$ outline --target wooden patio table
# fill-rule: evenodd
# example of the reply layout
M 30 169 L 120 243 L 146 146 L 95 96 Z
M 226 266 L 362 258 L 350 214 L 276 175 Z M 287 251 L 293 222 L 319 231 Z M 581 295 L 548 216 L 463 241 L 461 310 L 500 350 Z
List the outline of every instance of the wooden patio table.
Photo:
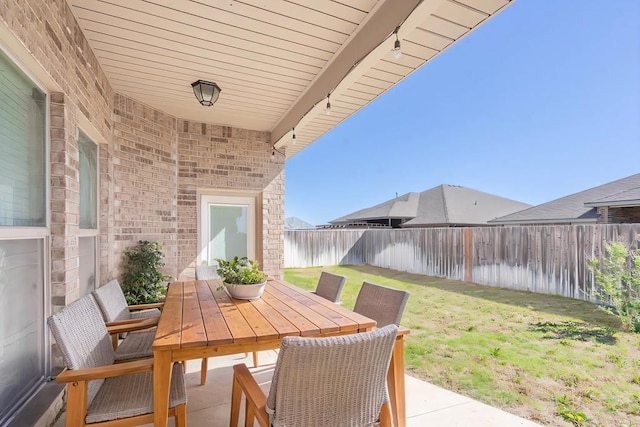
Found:
M 279 348 L 283 337 L 288 336 L 324 337 L 369 331 L 375 327 L 375 321 L 280 280 L 269 279 L 262 298 L 255 301 L 235 300 L 223 290 L 218 291 L 221 280 L 178 281 L 170 285 L 153 344 L 154 362 L 154 425 L 167 427 L 169 390 L 172 363 L 180 361 Z M 402 427 L 406 424 L 404 378 L 403 337 L 409 330 L 401 329 L 396 340 L 387 380 L 395 426 Z

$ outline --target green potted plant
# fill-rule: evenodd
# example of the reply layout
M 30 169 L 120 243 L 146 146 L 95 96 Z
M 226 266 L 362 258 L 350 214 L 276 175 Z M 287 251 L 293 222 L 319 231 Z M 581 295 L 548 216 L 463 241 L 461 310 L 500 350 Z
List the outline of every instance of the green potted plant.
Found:
M 137 245 L 128 248 L 124 250 L 125 262 L 125 271 L 122 281 L 122 289 L 128 304 L 131 305 L 153 303 L 159 302 L 166 294 L 167 284 L 171 277 L 160 272 L 159 268 L 164 266 L 162 259 L 164 255 L 162 251 L 160 242 L 143 241 L 139 241 Z
M 244 256 L 240 258 L 236 256 L 231 260 L 217 259 L 218 265 L 217 272 L 221 277 L 228 292 L 233 298 L 251 300 L 260 298 L 264 291 L 266 283 L 267 274 L 259 270 L 257 261 L 253 261 Z

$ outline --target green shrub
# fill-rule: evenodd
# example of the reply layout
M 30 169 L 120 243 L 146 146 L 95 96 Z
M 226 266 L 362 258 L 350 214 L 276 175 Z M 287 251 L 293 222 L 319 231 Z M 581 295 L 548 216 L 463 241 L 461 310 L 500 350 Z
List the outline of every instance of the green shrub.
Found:
M 157 242 L 143 241 L 139 241 L 137 245 L 128 248 L 124 251 L 126 271 L 122 280 L 122 288 L 128 304 L 142 304 L 158 302 L 166 293 L 166 284 L 172 278 L 160 272 L 158 268 L 164 266 L 163 260 L 164 255 L 161 250 L 161 243 Z
M 607 305 L 603 309 L 617 316 L 626 329 L 638 333 L 640 332 L 640 256 L 637 251 L 629 248 L 623 243 L 618 242 L 605 245 L 605 255 L 602 259 L 594 258 L 588 263 L 594 273 L 595 281 L 599 288 L 596 295 Z

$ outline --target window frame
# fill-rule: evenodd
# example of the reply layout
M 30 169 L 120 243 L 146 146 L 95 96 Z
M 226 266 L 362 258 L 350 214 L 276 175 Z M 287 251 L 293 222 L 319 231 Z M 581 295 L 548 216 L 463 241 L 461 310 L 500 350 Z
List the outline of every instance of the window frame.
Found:
M 95 281 L 94 285 L 94 289 L 98 288 L 100 281 L 100 255 L 99 250 L 100 228 L 100 202 L 100 147 L 93 136 L 91 136 L 92 133 L 85 131 L 85 127 L 79 124 L 78 129 L 78 136 L 76 139 L 78 146 L 78 153 L 80 153 L 80 147 L 79 147 L 81 135 L 84 135 L 85 139 L 95 145 L 96 151 L 96 189 L 95 187 L 96 195 L 95 205 L 96 211 L 96 228 L 80 228 L 80 203 L 78 203 L 79 208 L 78 221 L 78 240 L 85 238 L 93 238 L 94 260 L 95 269 L 94 274 Z M 78 167 L 78 176 L 80 182 L 80 177 L 79 166 Z M 79 240 L 78 242 L 78 248 L 80 247 Z
M 52 342 L 46 323 L 47 318 L 51 315 L 52 311 L 51 297 L 52 299 L 51 280 L 51 183 L 51 143 L 50 139 L 51 125 L 51 92 L 35 74 L 30 71 L 23 61 L 14 54 L 8 45 L 0 40 L 0 50 L 13 64 L 17 68 L 28 78 L 35 88 L 39 89 L 45 95 L 44 124 L 44 181 L 43 185 L 44 195 L 44 216 L 45 220 L 43 226 L 0 226 L 0 240 L 38 240 L 42 242 L 43 299 L 42 314 L 43 321 L 41 326 L 43 333 L 41 337 L 43 348 L 43 358 L 42 373 L 45 380 L 52 373 L 52 359 L 51 348 Z M 45 385 L 44 381 L 33 390 L 34 394 Z M 25 397 L 28 401 L 33 395 Z

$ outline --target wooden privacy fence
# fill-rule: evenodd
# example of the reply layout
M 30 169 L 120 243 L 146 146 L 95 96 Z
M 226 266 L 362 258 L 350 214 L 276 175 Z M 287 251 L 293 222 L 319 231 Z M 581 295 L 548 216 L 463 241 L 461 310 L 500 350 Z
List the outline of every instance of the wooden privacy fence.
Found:
M 592 274 L 588 267 L 589 259 L 604 253 L 604 242 L 622 241 L 636 244 L 640 231 L 640 224 L 599 224 L 595 225 L 564 225 L 497 227 L 348 230 L 289 230 L 285 232 L 285 267 L 300 267 L 367 264 L 402 271 L 467 281 L 485 285 L 557 295 L 581 299 L 594 299 L 594 286 Z

